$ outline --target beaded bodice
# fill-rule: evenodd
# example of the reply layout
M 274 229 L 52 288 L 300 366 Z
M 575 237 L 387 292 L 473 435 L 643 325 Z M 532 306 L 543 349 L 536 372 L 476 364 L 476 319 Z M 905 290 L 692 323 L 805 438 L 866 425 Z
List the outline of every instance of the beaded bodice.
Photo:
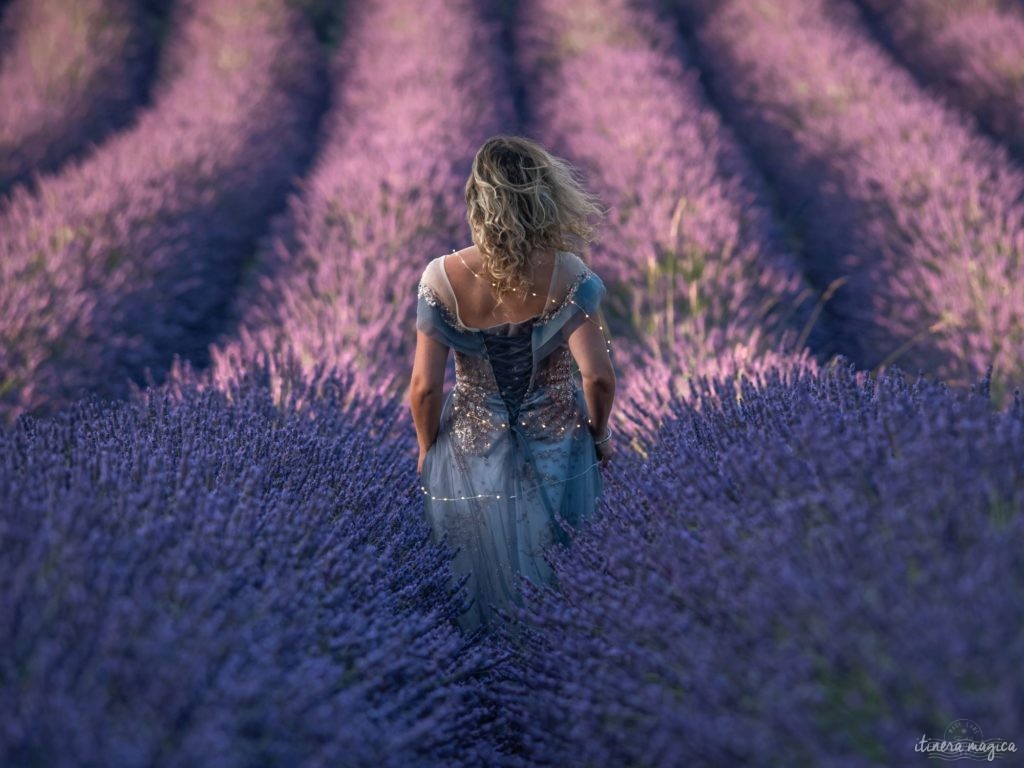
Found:
M 423 315 L 419 325 L 437 335 L 454 350 L 456 382 L 443 408 L 442 423 L 450 429 L 456 461 L 464 465 L 467 457 L 486 457 L 493 441 L 510 430 L 541 446 L 565 439 L 568 431 L 586 428 L 580 385 L 574 374 L 573 357 L 566 343 L 567 334 L 585 318 L 591 318 L 575 300 L 582 287 L 588 285 L 588 302 L 603 289 L 598 278 L 575 256 L 567 253 L 566 266 L 560 270 L 559 280 L 553 279 L 546 307 L 540 314 L 519 322 L 507 322 L 485 328 L 467 327 L 460 319 L 454 293 L 438 259 L 427 268 L 417 290 L 424 308 L 436 313 L 436 322 Z

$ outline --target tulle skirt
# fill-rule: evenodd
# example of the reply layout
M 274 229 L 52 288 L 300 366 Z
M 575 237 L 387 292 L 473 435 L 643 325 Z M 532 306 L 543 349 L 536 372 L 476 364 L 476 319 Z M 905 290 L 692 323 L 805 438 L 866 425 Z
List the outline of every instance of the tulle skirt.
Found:
M 471 452 L 456 446 L 456 437 L 449 429 L 448 401 L 443 410 L 439 435 L 425 457 L 420 483 L 425 502 L 425 512 L 435 543 L 445 538 L 456 551 L 452 564 L 455 580 L 466 574 L 469 608 L 458 617 L 458 625 L 467 632 L 500 619 L 494 608 L 523 604 L 518 578 L 526 578 L 536 584 L 553 583 L 553 574 L 544 552 L 553 545 L 568 546 L 572 529 L 579 529 L 596 514 L 603 491 L 603 480 L 592 435 L 584 422 L 555 439 L 550 434 L 536 440 L 515 425 L 494 435 L 485 451 Z M 585 408 L 580 391 L 577 404 L 585 419 Z

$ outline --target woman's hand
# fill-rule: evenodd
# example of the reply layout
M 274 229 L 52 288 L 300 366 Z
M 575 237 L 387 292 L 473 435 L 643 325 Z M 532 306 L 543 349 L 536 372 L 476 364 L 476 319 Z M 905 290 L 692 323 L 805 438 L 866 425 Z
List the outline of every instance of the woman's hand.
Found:
M 600 438 L 592 433 L 595 444 L 595 448 L 601 467 L 605 468 L 609 465 L 610 460 L 614 453 L 614 448 L 612 444 L 613 438 L 610 428 L 606 428 L 606 430 Z
M 421 448 L 419 454 L 417 469 L 417 474 L 422 476 L 423 467 L 425 459 L 429 451 L 429 448 L 425 449 Z

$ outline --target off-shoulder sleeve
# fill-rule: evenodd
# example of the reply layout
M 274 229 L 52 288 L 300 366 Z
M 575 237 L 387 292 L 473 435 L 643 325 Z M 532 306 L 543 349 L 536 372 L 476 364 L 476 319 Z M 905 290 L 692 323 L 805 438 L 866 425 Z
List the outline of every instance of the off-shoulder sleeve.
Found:
M 447 291 L 439 272 L 440 264 L 435 260 L 426 267 L 417 286 L 417 301 L 416 328 L 441 343 L 462 352 L 478 352 L 482 342 L 471 331 L 461 328 L 453 312 L 447 305 L 443 298 Z
M 541 360 L 564 342 L 582 323 L 592 320 L 604 324 L 598 316 L 602 302 L 606 294 L 606 288 L 600 277 L 588 268 L 577 274 L 569 288 L 564 300 L 560 302 L 557 310 L 541 325 L 536 350 L 536 359 Z
M 436 292 L 427 284 L 420 282 L 417 289 L 417 305 L 416 328 L 438 341 L 448 346 L 457 346 L 458 342 L 459 332 L 452 324 L 446 315 L 447 311 Z

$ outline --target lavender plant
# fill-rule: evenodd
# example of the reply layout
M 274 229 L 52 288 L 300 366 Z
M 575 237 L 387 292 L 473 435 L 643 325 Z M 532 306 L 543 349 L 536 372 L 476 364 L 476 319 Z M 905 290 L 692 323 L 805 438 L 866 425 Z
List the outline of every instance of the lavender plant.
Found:
M 105 396 L 122 396 L 147 366 L 161 373 L 175 353 L 200 358 L 236 281 L 240 260 L 265 227 L 265 217 L 281 203 L 289 182 L 306 155 L 314 127 L 320 88 L 315 40 L 303 17 L 282 1 L 190 0 L 178 4 L 152 107 L 144 111 L 132 128 L 114 137 L 86 159 L 40 181 L 37 194 L 18 188 L 0 216 L 0 412 L 9 420 L 21 412 L 48 413 L 88 391 Z
M 1009 161 L 1005 149 L 976 134 L 964 115 L 944 108 L 920 89 L 867 34 L 854 7 L 829 0 L 780 0 L 772 5 L 681 0 L 674 5 L 682 11 L 716 99 L 779 187 L 781 199 L 800 217 L 811 277 L 818 286 L 840 277 L 845 279 L 832 304 L 841 323 L 841 347 L 859 366 L 881 368 L 896 363 L 912 373 L 922 370 L 964 387 L 992 363 L 994 398 L 1003 403 L 1024 371 L 1024 297 L 1020 272 L 1024 241 L 1024 174 Z
M 973 114 L 986 129 L 1008 144 L 1019 156 L 1024 157 L 1024 8 L 1018 3 L 1007 0 L 978 0 L 968 3 L 948 3 L 913 0 L 898 3 L 891 0 L 859 0 L 894 55 L 909 66 L 915 74 L 955 105 Z
M 252 365 L 224 390 L 181 383 L 145 390 L 125 402 L 79 401 L 47 421 L 25 416 L 0 436 L 0 722 L 0 762 L 7 766 L 154 765 L 506 765 L 499 751 L 507 725 L 484 681 L 502 667 L 503 658 L 460 637 L 450 618 L 466 596 L 448 589 L 450 550 L 430 544 L 412 476 L 412 461 L 397 441 L 380 441 L 379 432 L 404 406 L 396 397 L 355 391 L 353 375 L 330 375 L 315 388 L 306 383 L 297 361 L 289 360 L 280 374 L 291 394 L 278 405 L 271 396 L 269 367 Z
M 70 156 L 100 142 L 112 132 L 125 126 L 146 94 L 146 87 L 156 59 L 157 44 L 154 14 L 147 14 L 138 2 L 127 0 L 75 0 L 18 0 L 5 9 L 0 31 L 0 100 L 4 110 L 0 125 L 0 196 L 17 182 L 27 180 L 32 171 L 50 171 Z
M 523 671 L 520 683 L 506 685 L 501 694 L 537 764 L 626 765 L 889 765 L 910 763 L 922 734 L 935 739 L 958 716 L 981 722 L 986 736 L 1012 740 L 1024 714 L 1024 691 L 1018 671 L 1024 663 L 1024 517 L 1024 404 L 1018 394 L 1011 411 L 992 409 L 986 380 L 968 394 L 922 378 L 911 384 L 894 368 L 876 381 L 843 362 L 828 371 L 779 367 L 747 378 L 701 377 L 689 399 L 675 399 L 647 460 L 626 454 L 612 472 L 602 517 L 568 548 L 550 552 L 559 588 L 525 586 L 528 606 L 510 612 L 528 628 L 517 646 Z

